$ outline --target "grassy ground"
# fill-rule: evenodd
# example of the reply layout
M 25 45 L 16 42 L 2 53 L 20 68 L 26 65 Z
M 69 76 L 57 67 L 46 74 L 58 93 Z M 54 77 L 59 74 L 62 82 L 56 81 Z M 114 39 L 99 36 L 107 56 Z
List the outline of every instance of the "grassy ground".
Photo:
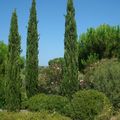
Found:
M 46 112 L 41 112 L 43 113 L 38 112 L 32 113 L 34 112 L 27 112 L 13 113 L 9 112 L 11 113 L 7 112 L 0 112 L 0 120 L 72 120 L 69 118 L 65 117 L 58 114 L 49 114 Z
M 120 112 L 119 114 L 111 118 L 111 120 L 120 120 Z

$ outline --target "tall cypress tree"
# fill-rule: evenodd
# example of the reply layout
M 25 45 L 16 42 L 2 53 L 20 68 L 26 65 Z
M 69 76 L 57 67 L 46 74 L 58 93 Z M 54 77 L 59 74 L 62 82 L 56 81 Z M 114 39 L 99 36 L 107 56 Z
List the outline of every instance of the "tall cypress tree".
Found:
M 6 72 L 6 99 L 7 109 L 10 111 L 15 111 L 20 109 L 21 95 L 20 89 L 21 85 L 20 72 L 20 50 L 21 52 L 20 43 L 21 39 L 18 31 L 18 23 L 16 11 L 15 9 L 14 12 L 12 14 L 10 29 L 9 37 L 8 50 L 8 56 Z
M 30 10 L 30 16 L 28 24 L 27 39 L 27 46 L 26 61 L 26 90 L 28 98 L 36 94 L 37 93 L 38 81 L 38 37 L 37 24 L 37 20 L 36 5 L 36 1 L 34 0 L 32 2 L 32 6 Z
M 65 27 L 64 44 L 64 59 L 65 61 L 63 73 L 63 79 L 61 89 L 62 94 L 67 96 L 71 95 L 76 91 L 77 91 L 79 87 L 78 78 L 78 55 L 77 38 L 77 33 L 75 17 L 75 10 L 73 4 L 73 0 L 68 0 L 67 7 L 67 15 L 65 17 L 66 22 L 65 23 Z

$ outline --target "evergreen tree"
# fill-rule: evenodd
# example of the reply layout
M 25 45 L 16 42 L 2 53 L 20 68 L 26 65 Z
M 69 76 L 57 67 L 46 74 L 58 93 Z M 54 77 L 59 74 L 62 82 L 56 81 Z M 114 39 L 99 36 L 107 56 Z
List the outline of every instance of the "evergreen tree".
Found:
M 73 0 L 68 0 L 67 7 L 67 15 L 65 17 L 66 21 L 65 25 L 64 48 L 64 57 L 65 63 L 63 72 L 64 76 L 63 74 L 63 79 L 61 89 L 62 94 L 67 96 L 71 95 L 76 91 L 77 91 L 79 87 L 78 78 L 78 55 L 77 38 L 76 22 L 75 19 L 75 10 L 73 4 Z
M 30 16 L 28 24 L 27 39 L 27 46 L 26 61 L 26 90 L 28 98 L 36 94 L 37 93 L 38 83 L 38 37 L 37 24 L 37 20 L 36 5 L 36 1 L 34 0 L 32 2 L 32 6 L 30 10 Z
M 14 10 L 14 12 L 12 14 L 10 29 L 9 39 L 8 50 L 8 58 L 7 62 L 6 77 L 6 101 L 7 109 L 10 111 L 15 111 L 20 109 L 21 95 L 20 89 L 21 85 L 20 72 L 20 50 L 21 52 L 20 44 L 20 40 L 21 40 L 18 30 L 18 26 L 16 10 Z

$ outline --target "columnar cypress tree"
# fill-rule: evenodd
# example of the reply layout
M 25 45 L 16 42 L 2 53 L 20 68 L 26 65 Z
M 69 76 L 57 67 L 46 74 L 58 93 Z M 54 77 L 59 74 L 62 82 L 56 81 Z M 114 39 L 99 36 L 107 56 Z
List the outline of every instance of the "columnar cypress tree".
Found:
M 75 19 L 75 10 L 73 4 L 73 0 L 68 0 L 67 7 L 67 15 L 65 17 L 66 21 L 65 23 L 65 27 L 64 44 L 64 57 L 65 63 L 63 73 L 63 79 L 61 89 L 62 94 L 67 96 L 71 95 L 76 91 L 77 91 L 79 87 L 78 78 L 78 55 L 77 38 L 76 22 Z
M 8 56 L 6 72 L 6 99 L 7 109 L 10 111 L 15 111 L 20 109 L 21 95 L 20 89 L 21 85 L 20 72 L 20 50 L 21 52 L 20 44 L 20 40 L 21 40 L 18 30 L 18 26 L 16 10 L 14 10 L 14 12 L 12 14 L 10 29 L 9 39 L 8 48 Z
M 30 12 L 30 16 L 28 24 L 27 40 L 27 46 L 26 61 L 26 90 L 28 98 L 36 94 L 37 93 L 38 81 L 38 37 L 37 24 L 37 20 L 36 5 L 36 1 L 34 0 L 32 2 L 32 6 Z

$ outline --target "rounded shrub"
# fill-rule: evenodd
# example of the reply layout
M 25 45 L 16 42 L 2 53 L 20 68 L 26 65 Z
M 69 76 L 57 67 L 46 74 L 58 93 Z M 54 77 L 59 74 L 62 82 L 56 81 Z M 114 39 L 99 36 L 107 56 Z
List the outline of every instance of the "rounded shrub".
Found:
M 86 81 L 91 84 L 94 89 L 99 91 L 105 93 L 105 94 L 110 100 L 113 104 L 113 105 L 116 109 L 120 109 L 120 93 L 119 95 L 120 91 L 120 62 L 114 59 L 110 60 L 106 60 L 108 59 L 104 60 L 103 60 L 98 63 L 95 64 L 97 65 L 93 65 L 93 68 L 86 73 L 85 77 L 85 81 Z
M 73 98 L 70 103 L 66 106 L 66 115 L 69 116 L 75 120 L 108 120 L 110 118 L 112 111 L 112 107 L 109 100 L 103 93 L 93 90 L 83 90 L 76 92 L 73 96 Z
M 51 95 L 39 94 L 37 95 L 36 95 L 32 97 L 26 102 L 25 103 L 25 107 L 30 110 L 33 111 L 46 111 L 46 110 L 50 112 L 56 112 L 63 113 L 65 112 L 64 109 L 67 103 L 68 105 L 69 101 L 66 97 L 64 97 L 56 95 Z

